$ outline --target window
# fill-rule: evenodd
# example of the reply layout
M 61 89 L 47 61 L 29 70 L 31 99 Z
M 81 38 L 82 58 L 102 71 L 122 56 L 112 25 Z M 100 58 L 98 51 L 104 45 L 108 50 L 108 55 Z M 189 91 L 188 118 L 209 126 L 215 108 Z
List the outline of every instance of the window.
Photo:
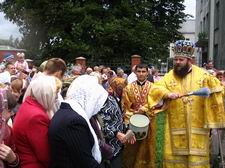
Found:
M 220 3 L 218 2 L 217 1 L 215 8 L 215 18 L 214 18 L 215 20 L 214 24 L 215 30 L 219 29 L 219 17 L 220 19 L 219 14 L 220 10 L 219 12 L 220 7 Z
M 206 18 L 206 27 L 205 31 L 208 35 L 209 29 L 209 13 L 207 13 Z
M 203 25 L 201 20 L 200 25 L 200 32 L 203 32 Z
M 203 21 L 203 31 L 206 32 L 206 18 L 204 16 Z
M 219 61 L 218 57 L 219 59 L 218 50 L 218 45 L 216 45 L 218 44 L 214 45 L 214 57 L 213 61 L 214 59 L 214 64 L 217 64 L 218 59 Z

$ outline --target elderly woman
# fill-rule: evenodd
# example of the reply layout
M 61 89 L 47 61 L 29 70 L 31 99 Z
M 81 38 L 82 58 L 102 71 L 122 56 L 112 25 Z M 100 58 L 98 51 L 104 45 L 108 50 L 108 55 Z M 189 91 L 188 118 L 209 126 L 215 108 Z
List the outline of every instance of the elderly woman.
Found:
M 15 142 L 16 148 L 18 152 L 20 160 L 20 164 L 21 168 L 45 168 L 49 167 L 49 156 L 48 133 L 48 128 L 52 114 L 53 116 L 52 109 L 54 104 L 61 84 L 59 80 L 51 76 L 46 76 L 44 75 L 37 78 L 30 83 L 31 92 L 26 98 L 22 105 L 21 105 L 19 110 L 15 118 L 13 128 L 13 135 Z
M 102 128 L 107 143 L 111 145 L 113 149 L 113 156 L 110 160 L 110 166 L 113 168 L 121 168 L 122 166 L 122 154 L 123 144 L 126 143 L 134 144 L 136 141 L 135 137 L 132 131 L 125 128 L 125 125 L 123 119 L 123 115 L 120 106 L 120 100 L 122 95 L 123 89 L 126 85 L 127 84 L 126 79 L 119 77 L 114 77 L 108 81 L 112 90 L 112 96 L 108 96 L 108 98 L 103 107 L 100 111 L 99 113 L 103 120 L 104 124 Z
M 70 86 L 67 93 L 65 102 L 62 103 L 60 108 L 54 116 L 50 124 L 49 129 L 49 141 L 51 154 L 51 158 L 50 167 L 53 168 L 63 167 L 72 168 L 100 168 L 101 158 L 101 154 L 99 146 L 98 139 L 94 130 L 89 121 L 92 116 L 96 115 L 103 106 L 106 100 L 108 95 L 101 85 L 98 84 L 98 80 L 95 76 L 84 75 L 75 79 Z
M 127 83 L 127 80 L 123 78 L 119 77 L 114 77 L 109 80 L 109 84 L 112 90 L 112 94 L 118 101 L 120 105 L 120 101 L 122 96 L 123 89 L 126 87 Z

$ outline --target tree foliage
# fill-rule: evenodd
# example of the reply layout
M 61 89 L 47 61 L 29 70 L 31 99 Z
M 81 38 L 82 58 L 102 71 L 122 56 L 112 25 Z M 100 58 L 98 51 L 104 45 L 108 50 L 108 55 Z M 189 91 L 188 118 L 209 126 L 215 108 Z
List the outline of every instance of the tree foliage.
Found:
M 112 61 L 125 61 L 129 60 L 132 54 L 138 54 L 142 56 L 144 62 L 149 63 L 159 58 L 164 59 L 168 56 L 168 49 L 169 43 L 174 41 L 181 36 L 177 30 L 185 18 L 183 0 L 32 0 L 6 0 L 0 4 L 0 10 L 4 12 L 9 20 L 13 21 L 20 27 L 20 31 L 23 35 L 23 41 L 26 48 L 34 53 L 47 57 L 61 56 L 68 60 L 72 60 L 77 56 L 84 56 L 90 61 L 102 63 Z

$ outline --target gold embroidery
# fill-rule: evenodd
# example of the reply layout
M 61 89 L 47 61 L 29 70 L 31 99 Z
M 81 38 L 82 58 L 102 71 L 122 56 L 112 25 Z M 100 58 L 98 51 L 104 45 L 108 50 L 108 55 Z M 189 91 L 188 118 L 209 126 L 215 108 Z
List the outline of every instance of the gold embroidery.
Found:
M 223 121 L 220 123 L 209 123 L 211 124 L 208 123 L 204 125 L 204 128 L 224 128 L 225 127 L 225 123 Z
M 222 85 L 221 87 L 213 88 L 209 91 L 212 93 L 216 93 L 221 92 L 225 89 L 224 88 Z
M 181 160 L 174 160 L 176 159 L 172 160 L 173 159 L 169 160 L 164 160 L 164 162 L 174 164 L 183 164 L 187 166 L 187 165 L 192 166 L 201 166 L 208 165 L 209 164 L 209 160 L 200 161 L 194 162 L 189 161 L 189 163 L 187 159 Z
M 147 99 L 147 95 L 149 91 L 150 87 L 148 86 L 150 86 L 150 82 L 148 81 L 146 81 L 143 87 L 143 89 L 139 89 L 138 84 L 137 86 L 137 82 L 134 82 L 131 84 L 134 95 L 136 102 L 134 109 L 137 110 L 146 103 Z
M 174 81 L 176 80 L 174 80 L 170 81 L 171 82 L 167 85 L 170 87 L 172 87 L 172 88 L 176 86 L 178 84 Z
M 210 132 L 209 131 L 208 129 L 200 128 L 192 128 L 191 133 L 195 134 L 206 135 Z

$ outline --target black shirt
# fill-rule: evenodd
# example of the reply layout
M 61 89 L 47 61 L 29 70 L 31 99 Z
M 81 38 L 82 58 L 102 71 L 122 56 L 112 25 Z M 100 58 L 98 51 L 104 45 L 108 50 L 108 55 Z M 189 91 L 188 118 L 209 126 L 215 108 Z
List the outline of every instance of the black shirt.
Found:
M 65 103 L 62 103 L 60 109 L 56 113 L 52 119 L 49 128 L 49 136 L 48 134 L 49 139 L 51 159 L 50 164 L 50 168 L 100 168 L 100 164 L 93 158 L 91 150 L 94 144 L 94 140 L 87 123 L 83 117 L 82 117 L 71 108 L 69 104 Z

